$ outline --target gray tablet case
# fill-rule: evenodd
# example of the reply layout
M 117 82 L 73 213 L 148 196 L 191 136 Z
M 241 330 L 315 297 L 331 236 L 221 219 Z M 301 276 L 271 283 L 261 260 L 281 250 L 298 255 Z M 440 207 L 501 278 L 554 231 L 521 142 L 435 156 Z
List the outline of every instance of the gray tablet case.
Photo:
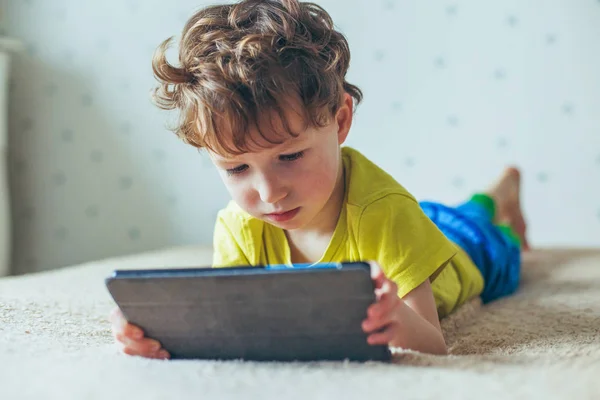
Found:
M 159 340 L 172 358 L 215 359 L 239 359 L 261 361 L 317 361 L 321 360 L 386 361 L 390 356 L 388 346 L 370 346 L 360 324 L 366 317 L 367 308 L 376 300 L 368 263 L 346 263 L 341 264 L 328 264 L 318 268 L 259 267 L 141 270 L 117 270 L 106 281 L 107 288 L 128 321 L 143 328 L 147 336 Z

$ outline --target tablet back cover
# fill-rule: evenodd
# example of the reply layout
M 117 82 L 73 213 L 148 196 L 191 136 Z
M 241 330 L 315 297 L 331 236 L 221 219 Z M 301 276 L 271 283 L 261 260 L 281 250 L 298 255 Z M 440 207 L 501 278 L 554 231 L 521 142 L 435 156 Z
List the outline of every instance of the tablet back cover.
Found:
M 367 343 L 367 336 L 361 328 L 368 306 L 376 300 L 368 268 L 358 263 L 341 269 L 294 269 L 267 272 L 261 268 L 249 268 L 246 274 L 224 274 L 222 268 L 219 275 L 194 275 L 191 269 L 183 274 L 174 273 L 170 276 L 152 276 L 142 273 L 132 276 L 107 279 L 107 287 L 128 321 L 143 328 L 147 336 L 159 340 L 173 358 L 220 359 L 241 359 L 263 361 L 316 361 L 321 360 L 380 361 L 389 360 L 388 346 L 372 346 Z

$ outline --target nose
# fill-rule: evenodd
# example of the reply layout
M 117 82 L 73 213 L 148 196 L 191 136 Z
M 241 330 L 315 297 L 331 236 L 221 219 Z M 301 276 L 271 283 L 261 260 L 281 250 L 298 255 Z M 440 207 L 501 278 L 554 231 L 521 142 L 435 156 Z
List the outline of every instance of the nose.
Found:
M 257 183 L 256 189 L 259 194 L 261 200 L 265 203 L 271 204 L 275 204 L 287 196 L 287 190 L 281 180 L 277 178 L 274 174 L 263 174 L 259 179 Z

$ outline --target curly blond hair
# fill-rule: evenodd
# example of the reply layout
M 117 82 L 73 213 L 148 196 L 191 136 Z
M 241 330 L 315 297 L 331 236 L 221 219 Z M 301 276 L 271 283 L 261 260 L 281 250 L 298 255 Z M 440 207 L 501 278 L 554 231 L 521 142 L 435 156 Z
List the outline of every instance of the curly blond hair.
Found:
M 357 105 L 363 97 L 359 88 L 348 83 L 345 79 L 350 60 L 349 46 L 344 36 L 336 30 L 329 14 L 320 6 L 295 0 L 245 0 L 238 3 L 208 7 L 199 11 L 188 20 L 184 28 L 179 46 L 179 68 L 166 60 L 166 53 L 172 41 L 172 37 L 164 41 L 155 52 L 152 64 L 154 74 L 159 83 L 153 93 L 154 102 L 162 109 L 179 111 L 179 120 L 173 130 L 185 142 L 199 148 L 206 148 L 221 154 L 240 154 L 249 151 L 247 133 L 254 126 L 268 143 L 280 143 L 271 136 L 264 134 L 260 124 L 265 114 L 275 112 L 289 134 L 294 136 L 299 132 L 292 132 L 286 119 L 285 112 L 291 101 L 302 106 L 301 112 L 306 123 L 316 127 L 323 127 L 337 111 L 343 102 L 344 93 L 350 94 Z

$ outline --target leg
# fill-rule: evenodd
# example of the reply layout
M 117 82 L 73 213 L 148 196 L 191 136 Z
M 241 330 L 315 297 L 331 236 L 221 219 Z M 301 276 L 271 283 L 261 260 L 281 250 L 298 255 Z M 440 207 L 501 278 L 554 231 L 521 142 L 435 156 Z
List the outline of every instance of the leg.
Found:
M 501 176 L 486 192 L 489 197 L 493 199 L 496 206 L 497 211 L 494 222 L 500 226 L 504 225 L 510 227 L 516 233 L 520 240 L 523 250 L 528 251 L 530 248 L 526 235 L 526 223 L 522 212 L 520 196 L 521 190 L 521 181 L 519 169 L 510 167 L 505 170 Z
M 484 276 L 485 286 L 482 298 L 485 303 L 505 296 L 513 292 L 518 286 L 520 280 L 521 252 L 530 249 L 526 234 L 526 225 L 521 207 L 520 196 L 520 173 L 517 168 L 509 167 L 504 171 L 500 177 L 488 190 L 481 194 L 473 196 L 470 201 L 457 209 L 463 208 L 480 228 L 486 239 L 482 241 L 485 257 L 477 265 Z M 472 211 L 477 209 L 485 211 L 486 218 L 481 218 L 482 212 L 476 213 Z
M 497 181 L 484 192 L 480 194 L 476 194 L 468 201 L 456 208 L 463 214 L 472 218 L 476 218 L 489 221 L 495 224 L 505 234 L 511 237 L 516 236 L 521 245 L 522 249 L 526 251 L 530 249 L 526 234 L 526 225 L 521 208 L 520 195 L 520 173 L 518 169 L 513 167 L 509 167 L 502 174 Z
M 456 207 L 449 207 L 439 203 L 421 202 L 424 211 L 448 238 L 464 249 L 483 275 L 485 283 L 482 299 L 486 303 L 513 293 L 517 289 L 520 279 L 521 251 L 529 248 L 525 233 L 526 228 L 520 205 L 520 174 L 516 168 L 508 168 L 497 181 L 486 191 L 475 195 L 468 201 Z

